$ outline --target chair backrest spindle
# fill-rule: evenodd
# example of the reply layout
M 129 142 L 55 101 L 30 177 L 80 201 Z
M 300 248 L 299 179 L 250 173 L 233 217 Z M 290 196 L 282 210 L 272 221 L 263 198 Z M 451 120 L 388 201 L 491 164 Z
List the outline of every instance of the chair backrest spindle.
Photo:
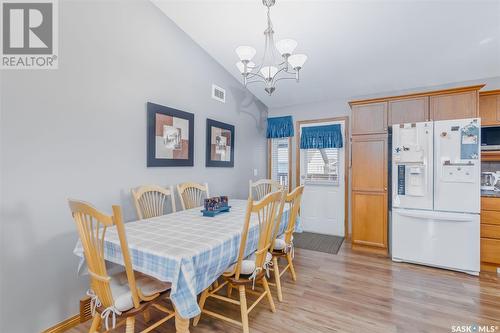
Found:
M 138 218 L 141 219 L 146 219 L 167 214 L 166 213 L 166 205 L 168 199 L 170 202 L 172 212 L 176 212 L 175 197 L 173 187 L 165 188 L 155 185 L 149 185 L 145 186 L 142 186 L 136 189 L 131 190 Z
M 111 278 L 107 273 L 105 261 L 105 236 L 108 228 L 115 226 L 117 230 L 123 255 L 125 268 L 134 306 L 139 308 L 139 295 L 136 286 L 135 277 L 133 271 L 122 217 L 121 208 L 118 206 L 113 206 L 113 215 L 109 216 L 104 214 L 85 202 L 73 200 L 69 200 L 69 206 L 79 234 L 89 272 L 91 288 L 99 299 L 103 307 L 106 308 L 114 305 L 114 301 L 110 285 Z
M 237 264 L 235 270 L 235 278 L 238 279 L 240 275 L 242 262 L 244 258 L 247 239 L 252 215 L 255 217 L 259 225 L 259 235 L 257 249 L 255 253 L 255 261 L 256 267 L 262 268 L 266 260 L 266 257 L 271 245 L 273 233 L 273 229 L 278 213 L 279 208 L 283 199 L 283 193 L 280 191 L 276 191 L 268 194 L 259 201 L 254 201 L 251 197 L 248 199 L 247 208 L 240 246 Z
M 184 210 L 202 206 L 205 198 L 209 198 L 209 194 L 208 183 L 201 184 L 195 183 L 185 183 L 177 185 L 177 187 L 182 207 Z
M 253 183 L 251 179 L 249 182 L 249 196 L 255 200 L 261 200 L 263 197 L 272 192 L 279 191 L 283 190 L 283 187 L 277 182 L 273 180 L 269 179 L 261 179 L 254 182 Z
M 275 225 L 273 235 L 273 241 L 271 247 L 271 253 L 274 249 L 274 245 L 280 229 L 280 224 L 283 223 L 282 218 L 283 211 L 285 206 L 288 206 L 288 223 L 287 227 L 284 232 L 284 239 L 286 244 L 290 244 L 292 240 L 292 236 L 295 230 L 296 222 L 300 208 L 301 202 L 302 197 L 304 189 L 304 185 L 301 185 L 293 190 L 292 192 L 284 195 L 284 199 L 281 207 L 280 212 Z

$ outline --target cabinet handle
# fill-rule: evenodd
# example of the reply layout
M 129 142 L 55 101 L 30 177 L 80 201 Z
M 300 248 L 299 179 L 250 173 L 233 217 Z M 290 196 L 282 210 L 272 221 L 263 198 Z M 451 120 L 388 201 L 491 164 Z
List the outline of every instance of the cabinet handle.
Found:
M 387 192 L 387 186 L 384 186 L 384 191 Z

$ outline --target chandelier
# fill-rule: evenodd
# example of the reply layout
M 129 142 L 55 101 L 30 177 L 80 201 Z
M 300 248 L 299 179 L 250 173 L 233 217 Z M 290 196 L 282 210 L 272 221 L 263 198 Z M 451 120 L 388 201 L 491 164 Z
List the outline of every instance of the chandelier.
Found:
M 277 82 L 281 80 L 292 79 L 299 81 L 299 73 L 308 57 L 304 54 L 292 54 L 298 43 L 292 39 L 284 39 L 274 43 L 274 31 L 270 16 L 270 8 L 274 5 L 276 0 L 262 0 L 263 5 L 267 7 L 267 28 L 264 32 L 265 38 L 265 42 L 264 55 L 259 66 L 250 60 L 257 54 L 255 48 L 248 46 L 238 46 L 235 51 L 240 59 L 236 64 L 243 78 L 243 84 L 246 86 L 251 83 L 260 82 L 266 84 L 264 89 L 270 96 L 275 91 Z

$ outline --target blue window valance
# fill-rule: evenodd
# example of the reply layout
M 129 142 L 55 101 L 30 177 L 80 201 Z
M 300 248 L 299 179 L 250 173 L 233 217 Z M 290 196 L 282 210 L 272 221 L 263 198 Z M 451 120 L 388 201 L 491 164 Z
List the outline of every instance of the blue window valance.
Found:
M 343 142 L 340 124 L 334 124 L 332 125 L 317 126 L 307 127 L 302 127 L 301 132 L 300 149 L 310 149 L 317 148 L 315 149 L 330 148 L 343 148 Z
M 273 117 L 267 119 L 267 129 L 266 138 L 273 138 L 294 137 L 294 132 L 293 121 L 292 116 L 283 116 L 281 117 Z

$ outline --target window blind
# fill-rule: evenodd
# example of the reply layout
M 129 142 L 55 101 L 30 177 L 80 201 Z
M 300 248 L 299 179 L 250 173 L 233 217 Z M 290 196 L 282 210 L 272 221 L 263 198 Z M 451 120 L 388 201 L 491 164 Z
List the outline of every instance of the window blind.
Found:
M 279 182 L 283 187 L 288 187 L 288 183 L 289 163 L 289 142 L 288 138 L 271 138 L 271 179 Z
M 338 171 L 339 161 L 339 148 L 326 148 L 322 149 L 305 149 L 306 167 L 306 182 L 327 182 L 333 185 L 338 185 L 339 179 Z

